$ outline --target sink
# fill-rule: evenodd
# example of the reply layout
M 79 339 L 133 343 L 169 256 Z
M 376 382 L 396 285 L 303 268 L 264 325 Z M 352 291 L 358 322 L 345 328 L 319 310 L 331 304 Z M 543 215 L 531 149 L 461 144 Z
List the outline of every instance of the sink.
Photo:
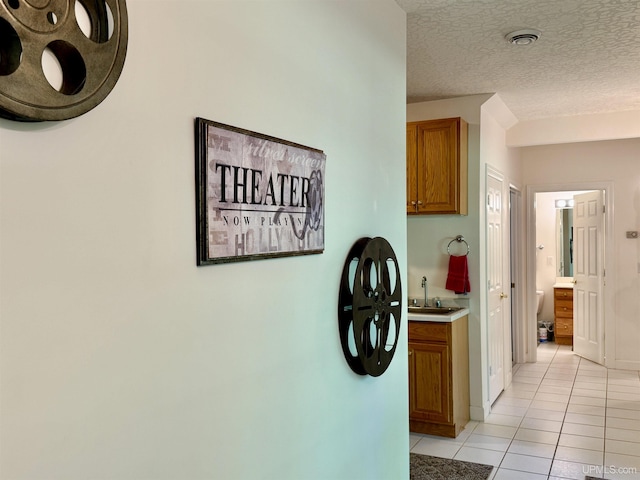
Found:
M 428 307 L 422 306 L 409 306 L 408 309 L 409 313 L 426 314 L 440 314 L 445 315 L 450 314 L 457 311 L 462 310 L 463 307 L 444 307 L 426 306 Z

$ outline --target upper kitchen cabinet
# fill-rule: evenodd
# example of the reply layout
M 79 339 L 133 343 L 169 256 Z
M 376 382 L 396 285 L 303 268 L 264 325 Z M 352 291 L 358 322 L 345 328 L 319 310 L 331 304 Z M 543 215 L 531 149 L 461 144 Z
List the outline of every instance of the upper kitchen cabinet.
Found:
M 407 123 L 407 214 L 413 215 L 438 214 L 455 214 L 466 215 L 468 210 L 467 188 L 467 171 L 468 167 L 467 148 L 468 127 L 466 122 L 460 118 L 442 119 Z

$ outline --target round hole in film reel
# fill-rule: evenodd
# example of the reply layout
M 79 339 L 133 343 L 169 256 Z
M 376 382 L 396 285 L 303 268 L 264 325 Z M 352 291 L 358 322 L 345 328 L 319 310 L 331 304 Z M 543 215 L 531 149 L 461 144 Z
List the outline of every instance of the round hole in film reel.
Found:
M 386 371 L 395 353 L 400 328 L 402 299 L 400 272 L 397 259 L 391 245 L 382 237 L 371 238 L 365 237 L 358 240 L 349 251 L 343 270 L 340 285 L 338 308 L 339 329 L 342 348 L 348 364 L 355 373 L 362 375 L 380 376 Z
M 29 121 L 63 120 L 79 116 L 96 107 L 113 89 L 123 69 L 127 48 L 128 24 L 125 0 L 0 0 L 0 116 L 14 120 Z

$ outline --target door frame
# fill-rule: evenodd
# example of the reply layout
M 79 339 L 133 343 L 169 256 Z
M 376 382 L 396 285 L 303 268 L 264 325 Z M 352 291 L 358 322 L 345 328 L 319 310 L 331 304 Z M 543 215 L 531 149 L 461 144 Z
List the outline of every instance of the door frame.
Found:
M 514 363 L 526 363 L 526 346 L 525 342 L 526 334 L 525 322 L 526 312 L 524 298 L 526 281 L 524 273 L 525 259 L 523 255 L 523 237 L 522 206 L 523 198 L 521 189 L 510 183 L 509 190 L 509 205 L 510 257 L 511 283 L 516 285 L 511 290 L 511 312 L 512 334 L 512 355 Z
M 510 192 L 512 187 L 503 173 L 495 167 L 487 164 L 485 172 L 485 197 L 484 206 L 485 226 L 488 222 L 487 201 L 489 177 L 493 177 L 502 184 L 501 198 L 502 205 L 501 214 L 502 237 L 501 242 L 504 249 L 508 250 L 507 255 L 502 255 L 502 278 L 503 294 L 508 293 L 507 299 L 503 299 L 501 311 L 502 317 L 502 359 L 503 391 L 511 384 L 513 372 L 512 367 L 512 352 L 511 301 L 508 297 L 511 293 L 510 264 L 511 259 L 510 252 L 511 248 L 509 236 L 511 228 L 510 224 L 511 220 L 509 209 Z M 489 369 L 491 365 L 489 335 L 490 330 L 490 306 L 488 288 L 485 292 L 486 297 L 485 314 L 485 322 L 487 334 L 486 344 L 487 358 L 487 393 L 491 400 L 491 382 Z M 488 230 L 485 230 L 485 271 L 488 275 L 491 258 L 489 250 Z M 507 313 L 509 317 L 508 321 L 504 321 Z M 509 288 L 505 287 L 508 283 Z
M 604 240 L 604 259 L 605 275 L 603 291 L 604 311 L 604 365 L 609 368 L 615 368 L 615 337 L 616 333 L 613 307 L 614 303 L 612 296 L 616 289 L 616 274 L 613 261 L 614 257 L 613 253 L 614 243 L 613 238 L 614 186 L 613 182 L 605 181 L 601 182 L 585 182 L 537 185 L 530 185 L 526 186 L 527 196 L 527 204 L 526 223 L 527 227 L 526 244 L 527 277 L 526 292 L 526 327 L 523 332 L 525 337 L 521 339 L 526 346 L 525 358 L 527 362 L 537 362 L 537 327 L 536 304 L 536 222 L 535 199 L 537 193 L 588 190 L 603 190 L 605 199 Z

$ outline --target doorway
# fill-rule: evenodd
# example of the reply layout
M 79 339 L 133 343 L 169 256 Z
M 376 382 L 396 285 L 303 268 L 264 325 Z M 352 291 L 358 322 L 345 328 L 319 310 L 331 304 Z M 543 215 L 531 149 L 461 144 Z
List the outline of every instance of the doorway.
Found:
M 582 191 L 602 191 L 607 203 L 611 204 L 613 185 L 609 182 L 592 183 L 557 185 L 540 185 L 527 187 L 527 223 L 528 227 L 527 242 L 527 292 L 526 327 L 527 361 L 535 362 L 537 358 L 538 328 L 537 301 L 536 290 L 542 290 L 544 294 L 541 315 L 542 319 L 552 323 L 554 316 L 554 293 L 553 286 L 558 278 L 573 281 L 573 275 L 565 273 L 572 272 L 571 250 L 561 248 L 562 240 L 557 238 L 558 210 L 563 200 L 572 199 L 574 193 Z M 608 271 L 607 280 L 608 286 L 604 283 L 601 303 L 605 305 L 602 314 L 603 329 L 598 333 L 598 340 L 603 346 L 603 353 L 609 353 L 609 359 L 613 358 L 614 343 L 606 341 L 613 338 L 614 322 L 606 322 L 607 316 L 611 317 L 607 307 L 607 296 L 612 292 L 610 279 L 613 273 L 611 248 L 613 244 L 611 237 L 612 205 L 608 205 L 604 213 L 604 234 L 597 247 L 604 261 L 601 266 L 603 274 Z M 545 236 L 540 236 L 538 229 L 547 230 Z M 607 355 L 603 355 L 602 361 L 606 364 Z M 563 258 L 559 258 L 563 251 L 567 252 Z

